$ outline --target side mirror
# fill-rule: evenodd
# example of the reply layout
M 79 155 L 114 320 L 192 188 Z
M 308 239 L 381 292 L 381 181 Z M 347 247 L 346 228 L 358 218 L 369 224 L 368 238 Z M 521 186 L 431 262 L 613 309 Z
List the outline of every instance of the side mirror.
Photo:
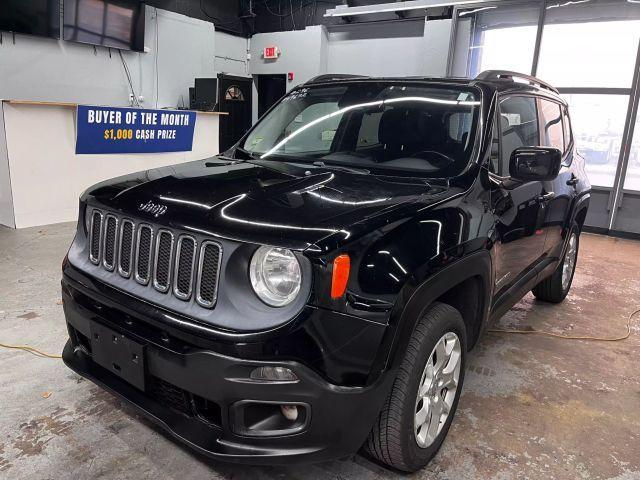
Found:
M 556 148 L 546 147 L 520 147 L 513 151 L 510 158 L 509 171 L 511 177 L 518 180 L 527 181 L 548 181 L 556 178 L 561 168 L 562 154 L 560 150 Z

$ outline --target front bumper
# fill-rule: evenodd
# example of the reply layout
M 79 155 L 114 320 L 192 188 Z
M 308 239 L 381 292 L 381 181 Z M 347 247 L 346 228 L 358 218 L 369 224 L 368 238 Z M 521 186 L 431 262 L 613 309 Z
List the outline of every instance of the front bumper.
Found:
M 306 365 L 296 361 L 252 360 L 233 357 L 208 349 L 191 345 L 172 337 L 157 336 L 131 322 L 114 323 L 114 308 L 91 308 L 83 303 L 69 278 L 63 282 L 64 309 L 70 336 L 63 353 L 63 360 L 68 367 L 130 403 L 144 415 L 178 439 L 201 453 L 221 460 L 261 464 L 276 464 L 323 461 L 355 453 L 365 440 L 390 387 L 391 375 L 382 375 L 370 386 L 348 387 L 332 384 Z M 91 322 L 105 326 L 145 346 L 145 370 L 146 386 L 143 392 L 93 361 L 91 354 Z M 294 404 L 303 406 L 306 417 L 301 427 L 285 434 L 256 436 L 244 434 L 238 426 L 238 410 L 248 401 L 267 405 Z M 259 366 L 284 366 L 292 370 L 300 380 L 296 383 L 258 383 L 249 381 L 249 372 Z M 122 312 L 123 318 L 131 318 Z

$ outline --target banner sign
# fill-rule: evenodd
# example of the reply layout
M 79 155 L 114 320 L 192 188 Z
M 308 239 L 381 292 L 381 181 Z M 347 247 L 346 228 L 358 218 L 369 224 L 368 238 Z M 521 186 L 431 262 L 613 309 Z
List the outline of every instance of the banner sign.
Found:
M 109 154 L 175 152 L 192 150 L 196 113 L 192 111 L 168 110 L 158 110 L 77 105 L 77 123 L 76 154 Z

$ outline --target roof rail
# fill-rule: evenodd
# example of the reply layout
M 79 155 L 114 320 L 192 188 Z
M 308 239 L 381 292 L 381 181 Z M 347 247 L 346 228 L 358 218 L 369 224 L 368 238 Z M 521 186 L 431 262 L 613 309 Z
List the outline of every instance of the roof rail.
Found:
M 369 78 L 363 75 L 347 74 L 323 74 L 314 77 L 304 83 L 309 83 L 326 82 L 343 80 L 363 78 Z
M 501 70 L 488 70 L 482 72 L 476 76 L 476 80 L 498 80 L 502 79 L 514 81 L 517 79 L 525 80 L 531 85 L 547 89 L 559 95 L 559 92 L 556 88 L 534 76 L 511 71 Z

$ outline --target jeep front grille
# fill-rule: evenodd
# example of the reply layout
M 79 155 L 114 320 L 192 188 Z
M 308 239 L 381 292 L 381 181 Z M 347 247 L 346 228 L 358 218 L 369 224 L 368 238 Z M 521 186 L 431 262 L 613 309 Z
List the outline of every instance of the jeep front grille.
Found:
M 144 285 L 148 284 L 151 270 L 151 254 L 153 243 L 153 231 L 151 227 L 143 224 L 138 227 L 138 232 L 136 248 L 136 281 Z
M 205 308 L 212 308 L 216 302 L 222 250 L 219 243 L 208 240 L 198 242 L 193 236 L 163 228 L 158 228 L 146 223 L 136 223 L 133 219 L 121 218 L 111 213 L 92 210 L 88 242 L 89 258 L 92 263 L 110 272 L 116 272 L 123 277 L 147 286 L 163 293 L 172 292 L 175 297 L 184 301 L 193 301 Z
M 174 292 L 177 297 L 185 300 L 190 298 L 192 290 L 193 280 L 193 273 L 195 262 L 195 240 L 193 237 L 183 236 L 178 241 L 176 258 Z
M 131 274 L 131 268 L 133 259 L 134 235 L 135 231 L 133 222 L 126 219 L 122 221 L 119 239 L 118 252 L 119 263 L 118 264 L 118 270 L 121 275 L 126 278 L 129 278 Z
M 89 240 L 89 249 L 90 253 L 89 257 L 91 262 L 95 264 L 99 264 L 101 255 L 100 248 L 100 240 L 102 236 L 102 222 L 103 218 L 102 214 L 98 211 L 93 211 L 91 218 L 91 228 Z
M 174 237 L 172 233 L 164 229 L 159 231 L 156 242 L 154 264 L 154 287 L 159 291 L 163 293 L 167 292 L 169 288 L 172 261 L 174 241 Z
M 206 308 L 210 308 L 215 304 L 217 296 L 217 283 L 219 275 L 221 251 L 219 244 L 209 241 L 204 241 L 201 247 L 198 272 L 197 303 Z
M 116 237 L 117 235 L 118 220 L 112 215 L 106 215 L 106 226 L 104 230 L 104 236 L 103 249 L 104 253 L 103 260 L 103 266 L 109 271 L 113 271 L 115 266 Z

